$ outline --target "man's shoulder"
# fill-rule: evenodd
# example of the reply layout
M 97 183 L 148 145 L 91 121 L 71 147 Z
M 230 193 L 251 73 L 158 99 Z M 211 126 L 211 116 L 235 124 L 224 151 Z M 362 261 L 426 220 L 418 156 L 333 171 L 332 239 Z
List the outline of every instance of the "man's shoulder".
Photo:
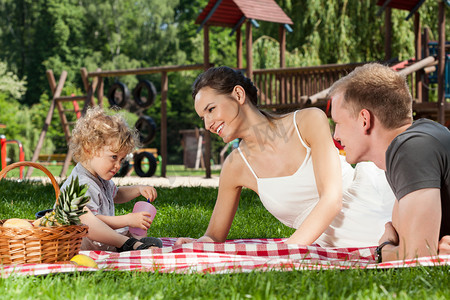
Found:
M 402 133 L 397 136 L 391 143 L 390 150 L 403 146 L 404 147 L 413 147 L 439 145 L 443 145 L 445 148 L 450 147 L 450 132 L 447 128 L 440 124 L 431 120 L 427 119 L 421 119 L 416 121 L 406 130 Z
M 450 141 L 450 132 L 447 127 L 444 126 L 437 122 L 427 119 L 419 119 L 412 124 L 407 130 L 399 136 L 406 135 L 423 135 L 423 134 L 432 136 L 437 137 L 447 137 Z

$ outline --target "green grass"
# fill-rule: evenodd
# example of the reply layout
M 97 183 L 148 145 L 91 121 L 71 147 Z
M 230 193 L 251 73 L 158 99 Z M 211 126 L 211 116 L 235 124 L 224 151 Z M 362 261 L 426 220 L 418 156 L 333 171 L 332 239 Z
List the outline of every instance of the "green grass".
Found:
M 183 165 L 166 165 L 166 177 L 185 176 L 197 176 L 204 177 L 206 174 L 204 169 L 198 169 L 198 170 L 187 168 Z M 51 172 L 53 176 L 60 176 L 62 168 L 62 165 L 50 165 L 45 165 L 45 167 Z M 19 167 L 15 169 L 11 170 L 7 173 L 7 178 L 18 178 L 20 173 Z M 34 168 L 32 175 L 33 177 L 38 176 L 47 176 L 41 171 Z M 154 176 L 161 176 L 161 167 L 162 166 L 158 165 Z M 220 170 L 211 170 L 211 174 L 216 175 L 220 175 Z M 70 174 L 71 170 L 73 169 L 74 165 L 70 165 L 68 170 L 67 175 Z M 24 169 L 24 176 L 27 171 L 27 166 Z M 131 176 L 137 176 L 134 171 L 131 174 Z
M 429 299 L 447 299 L 450 295 L 450 267 L 424 267 L 383 270 L 334 270 L 281 272 L 277 271 L 219 275 L 203 274 L 186 275 L 131 272 L 102 272 L 59 274 L 31 277 L 12 277 L 0 280 L 0 293 L 3 299 L 295 299 L 299 298 L 312 299 Z M 217 189 L 211 188 L 158 188 L 158 198 L 155 203 L 158 213 L 152 225 L 150 233 L 154 236 L 174 237 L 181 236 L 199 237 L 206 229 L 217 194 Z M 15 217 L 26 218 L 33 218 L 35 212 L 52 206 L 54 202 L 53 186 L 26 182 L 19 183 L 3 180 L 0 183 L 0 219 Z M 264 209 L 255 193 L 245 189 L 230 233 L 229 238 L 253 238 L 286 237 L 292 233 L 292 229 L 286 227 L 276 220 Z M 115 206 L 117 215 L 130 212 L 134 202 Z

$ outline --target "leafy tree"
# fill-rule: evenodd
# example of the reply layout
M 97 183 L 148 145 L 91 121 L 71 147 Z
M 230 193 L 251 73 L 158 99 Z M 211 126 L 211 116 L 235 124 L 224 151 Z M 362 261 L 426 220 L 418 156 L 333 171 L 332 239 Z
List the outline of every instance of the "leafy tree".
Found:
M 63 69 L 69 73 L 62 95 L 85 94 L 80 74 L 80 67 L 86 67 L 90 72 L 100 68 L 104 70 L 127 69 L 155 66 L 203 63 L 203 34 L 196 31 L 200 27 L 193 22 L 210 0 L 0 0 L 0 60 L 8 63 L 7 71 L 18 76 L 12 82 L 26 81 L 19 93 L 12 96 L 15 85 L 8 84 L 11 90 L 7 92 L 0 92 L 0 120 L 8 123 L 9 137 L 19 136 L 34 148 L 50 102 L 51 94 L 45 73 L 46 69 L 53 69 L 57 81 Z M 287 33 L 286 66 L 307 66 L 334 63 L 345 63 L 380 60 L 384 58 L 384 16 L 375 16 L 379 8 L 376 0 L 351 1 L 347 0 L 275 0 L 294 22 L 292 33 Z M 169 117 L 168 140 L 169 163 L 181 163 L 182 157 L 179 130 L 203 126 L 194 111 L 191 96 L 191 85 L 200 71 L 169 73 L 168 113 Z M 278 23 L 260 22 L 260 28 L 254 30 L 254 68 L 275 68 L 279 66 Z M 394 56 L 401 60 L 412 57 L 414 53 L 413 18 L 406 21 L 407 11 L 392 10 L 393 29 L 392 49 Z M 235 36 L 230 36 L 231 28 L 210 27 L 210 61 L 217 66 L 221 65 L 236 66 L 236 53 Z M 44 144 L 45 151 L 65 151 L 65 141 L 56 113 Z M 437 40 L 437 0 L 427 0 L 420 9 L 422 25 L 432 29 L 432 39 Z M 105 93 L 115 80 L 123 81 L 131 91 L 140 79 L 150 79 L 160 93 L 161 74 L 126 76 L 105 79 Z M 131 112 L 137 116 L 144 113 L 152 116 L 159 125 L 160 102 L 157 98 L 154 106 L 145 111 L 130 107 Z M 4 116 L 20 114 L 22 120 L 32 120 L 39 125 L 23 124 L 29 132 L 10 123 L 16 122 Z M 224 143 L 214 139 L 214 160 L 218 159 L 218 151 Z M 160 148 L 159 135 L 150 147 Z M 450 31 L 450 21 L 445 25 Z M 448 17 L 450 10 L 445 9 Z

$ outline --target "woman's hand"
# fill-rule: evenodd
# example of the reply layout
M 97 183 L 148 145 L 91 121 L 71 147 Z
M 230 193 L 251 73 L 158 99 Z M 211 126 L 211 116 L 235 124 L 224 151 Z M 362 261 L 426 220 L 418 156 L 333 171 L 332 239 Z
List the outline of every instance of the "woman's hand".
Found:
M 210 243 L 215 242 L 213 239 L 207 236 L 202 236 L 202 237 L 196 240 L 196 239 L 186 237 L 178 238 L 176 242 L 175 241 L 175 245 L 179 245 L 188 243 L 199 242 L 208 242 Z
M 190 243 L 192 243 L 196 241 L 195 239 L 186 237 L 182 237 L 177 239 L 174 245 L 180 245 Z
M 127 214 L 128 220 L 128 226 L 142 229 L 147 230 L 150 226 L 152 222 L 151 218 L 151 214 L 149 212 L 141 211 L 142 212 L 131 213 Z

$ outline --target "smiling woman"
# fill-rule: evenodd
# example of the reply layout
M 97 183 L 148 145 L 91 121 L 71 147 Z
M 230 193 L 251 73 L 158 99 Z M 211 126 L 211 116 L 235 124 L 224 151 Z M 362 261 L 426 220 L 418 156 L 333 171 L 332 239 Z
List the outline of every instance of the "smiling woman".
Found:
M 322 246 L 337 247 L 353 247 L 376 246 L 384 230 L 384 224 L 390 220 L 394 197 L 381 170 L 371 163 L 360 163 L 353 169 L 338 152 L 334 145 L 331 135 L 328 120 L 323 112 L 317 109 L 306 109 L 283 115 L 276 115 L 259 110 L 257 106 L 257 90 L 253 83 L 240 72 L 227 67 L 210 68 L 198 77 L 193 86 L 193 95 L 196 113 L 203 119 L 206 129 L 219 135 L 226 143 L 240 138 L 239 146 L 225 160 L 221 173 L 217 201 L 206 233 L 198 241 L 215 242 L 222 242 L 226 239 L 238 205 L 242 188 L 246 187 L 256 192 L 266 209 L 282 223 L 297 230 L 285 242 L 305 245 L 317 243 Z M 180 238 L 177 243 L 190 242 L 190 238 Z

